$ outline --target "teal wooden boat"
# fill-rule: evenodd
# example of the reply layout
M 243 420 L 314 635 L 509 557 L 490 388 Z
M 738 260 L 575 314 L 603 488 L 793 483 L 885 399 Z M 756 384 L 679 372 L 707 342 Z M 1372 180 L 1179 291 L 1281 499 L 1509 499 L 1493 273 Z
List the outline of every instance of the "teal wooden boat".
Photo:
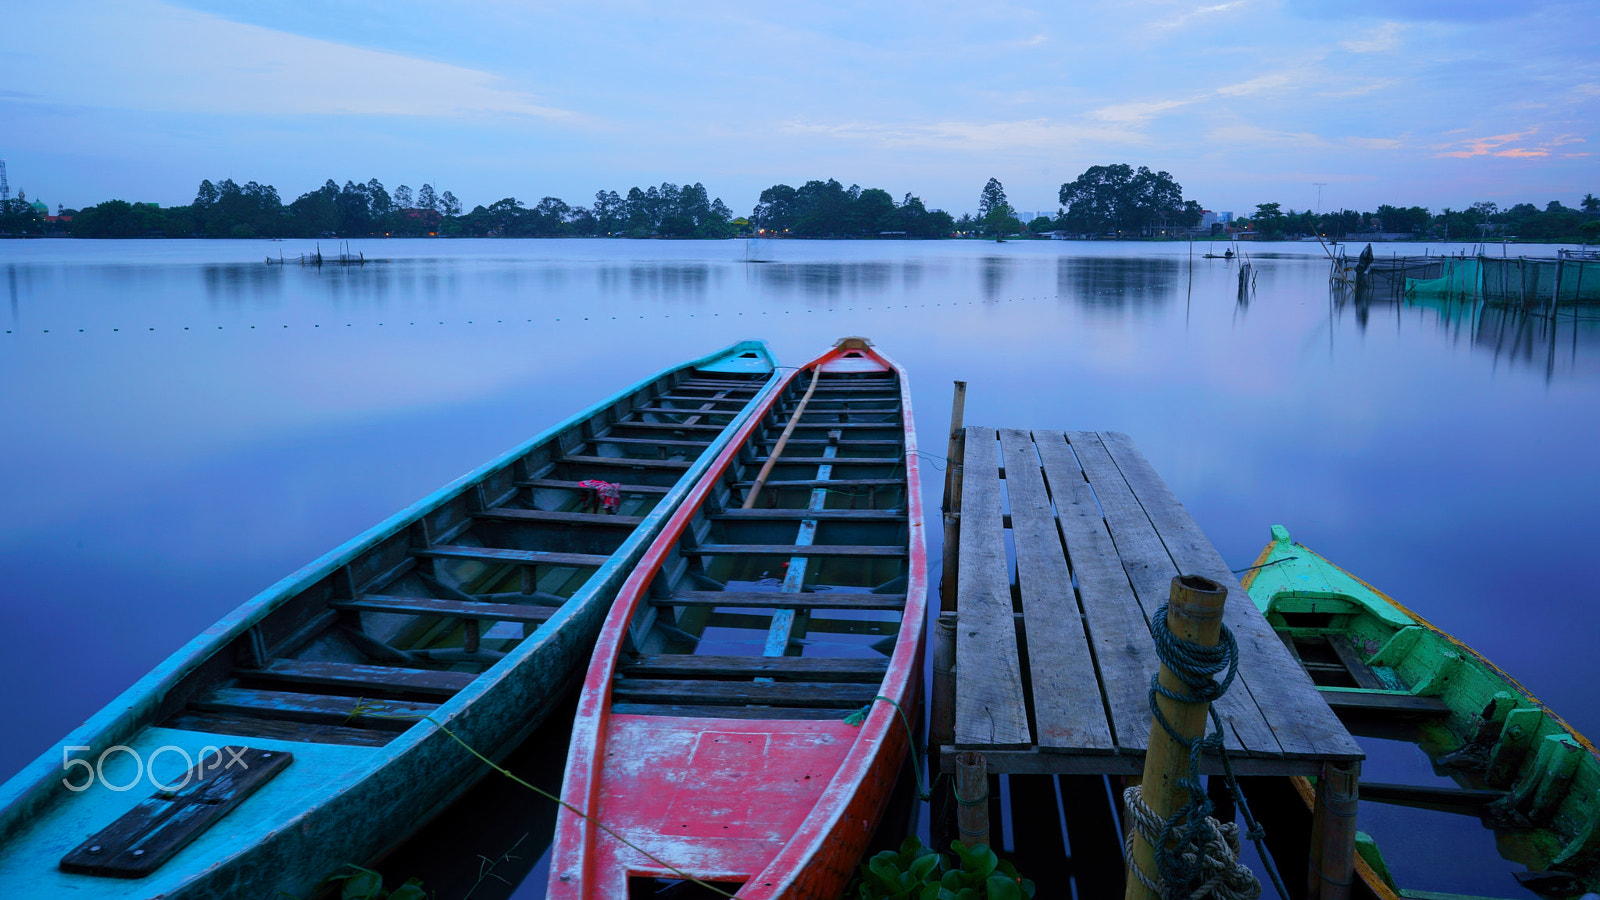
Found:
M 1479 817 L 1494 833 L 1496 848 L 1508 862 L 1526 867 L 1495 896 L 1573 897 L 1600 890 L 1600 756 L 1593 745 L 1494 663 L 1381 592 L 1293 540 L 1283 526 L 1272 527 L 1272 539 L 1241 583 L 1325 697 L 1355 735 L 1411 740 L 1457 787 L 1434 787 L 1361 782 L 1359 799 Z M 1428 890 L 1428 884 L 1397 884 L 1376 845 L 1362 834 L 1358 838 L 1357 871 L 1369 896 L 1390 900 L 1418 897 L 1472 899 Z M 1296 788 L 1308 800 L 1311 786 L 1301 778 Z
M 776 384 L 774 360 L 763 343 L 745 342 L 647 378 L 473 471 L 270 587 L 191 641 L 0 788 L 0 897 L 180 898 L 309 896 L 326 874 L 379 857 L 488 770 L 455 739 L 495 759 L 524 739 L 581 674 L 618 587 L 695 482 Z

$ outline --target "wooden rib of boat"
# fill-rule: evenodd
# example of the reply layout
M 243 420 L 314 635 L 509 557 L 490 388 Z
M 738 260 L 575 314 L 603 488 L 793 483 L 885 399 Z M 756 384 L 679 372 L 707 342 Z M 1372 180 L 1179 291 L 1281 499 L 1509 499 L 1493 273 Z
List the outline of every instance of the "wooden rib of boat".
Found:
M 1527 869 L 1514 874 L 1523 887 L 1542 897 L 1571 897 L 1600 890 L 1600 756 L 1594 746 L 1511 677 L 1477 652 L 1371 586 L 1293 540 L 1283 526 L 1272 527 L 1272 539 L 1241 583 L 1326 699 L 1355 734 L 1413 741 L 1439 773 L 1448 773 L 1456 788 L 1361 782 L 1359 799 L 1479 817 L 1492 830 L 1501 857 Z M 1370 894 L 1382 900 L 1459 895 L 1428 892 L 1428 885 L 1396 884 L 1375 842 L 1358 837 L 1357 871 Z M 1312 789 L 1305 779 L 1295 779 L 1308 808 Z M 1450 865 L 1450 847 L 1442 847 L 1438 866 Z M 1506 893 L 1517 890 L 1508 874 Z
M 622 589 L 601 634 L 581 695 L 565 775 L 562 798 L 585 817 L 564 808 L 558 815 L 547 894 L 554 900 L 624 900 L 632 880 L 700 878 L 745 898 L 835 898 L 842 892 L 884 809 L 909 747 L 920 675 L 926 575 L 918 462 L 906 373 L 863 339 L 850 338 L 791 375 L 740 432 L 673 517 Z
M 464 476 L 267 589 L 191 641 L 0 789 L 0 897 L 164 898 L 309 896 L 322 878 L 349 863 L 364 863 L 394 845 L 488 770 L 447 731 L 490 758 L 500 757 L 528 734 L 578 678 L 618 587 L 689 490 L 777 384 L 775 365 L 764 344 L 749 341 L 649 377 Z M 583 482 L 619 484 L 615 509 Z

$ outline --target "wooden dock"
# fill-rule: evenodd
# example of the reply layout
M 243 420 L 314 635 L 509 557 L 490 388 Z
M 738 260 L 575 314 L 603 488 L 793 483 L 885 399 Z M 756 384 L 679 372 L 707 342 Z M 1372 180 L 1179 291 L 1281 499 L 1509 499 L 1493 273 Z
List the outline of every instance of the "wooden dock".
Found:
M 1150 731 L 1149 683 L 1158 666 L 1148 621 L 1167 599 L 1171 579 L 1178 574 L 1201 574 L 1229 588 L 1225 619 L 1239 646 L 1239 676 L 1218 706 L 1234 771 L 1250 775 L 1318 775 L 1324 762 L 1360 761 L 1364 754 L 1263 617 L 1203 532 L 1127 435 L 1111 432 L 1052 432 L 967 427 L 959 512 L 953 738 L 942 750 L 941 769 L 954 772 L 954 754 L 967 749 L 983 752 L 991 772 L 1029 774 L 1139 774 Z
M 1151 735 L 1150 683 L 1159 666 L 1149 622 L 1168 600 L 1174 576 L 1202 575 L 1228 589 L 1223 618 L 1239 646 L 1238 676 L 1216 707 L 1223 721 L 1229 760 L 1236 775 L 1321 776 L 1337 771 L 1353 786 L 1363 752 L 1265 619 L 1200 528 L 1127 435 L 1113 432 L 1069 432 L 959 427 L 962 387 L 959 382 L 947 496 L 945 568 L 939 633 L 947 640 L 935 646 L 930 746 L 942 771 L 956 775 L 958 798 L 975 764 L 993 775 L 1141 775 Z M 1350 851 L 1341 847 L 1323 862 L 1323 872 L 1350 871 Z M 1220 760 L 1208 754 L 1201 771 L 1220 773 Z M 953 676 L 948 642 L 954 612 Z M 1338 889 L 1312 896 L 1341 897 Z

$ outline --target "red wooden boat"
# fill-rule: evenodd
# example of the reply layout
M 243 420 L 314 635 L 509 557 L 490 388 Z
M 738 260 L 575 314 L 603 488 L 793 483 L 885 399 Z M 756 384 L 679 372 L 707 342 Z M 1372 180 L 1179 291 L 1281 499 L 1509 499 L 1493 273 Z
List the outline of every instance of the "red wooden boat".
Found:
M 702 879 L 742 898 L 836 898 L 842 892 L 880 819 L 907 752 L 920 678 L 926 587 L 921 491 L 908 383 L 903 369 L 859 338 L 849 338 L 788 377 L 736 435 L 666 526 L 619 593 L 592 657 L 574 725 L 552 857 L 548 896 L 554 900 L 626 899 L 633 881 Z

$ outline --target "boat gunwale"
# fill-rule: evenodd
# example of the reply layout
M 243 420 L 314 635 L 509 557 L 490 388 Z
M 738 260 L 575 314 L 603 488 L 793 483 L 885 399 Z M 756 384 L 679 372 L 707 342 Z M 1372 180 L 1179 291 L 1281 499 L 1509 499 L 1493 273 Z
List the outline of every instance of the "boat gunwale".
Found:
M 535 632 L 435 710 L 432 717 L 443 722 L 490 689 L 521 660 L 531 655 L 625 566 L 619 555 L 626 551 L 630 566 L 696 480 L 687 476 L 703 472 L 737 428 L 774 392 L 781 370 L 774 355 L 762 340 L 743 340 L 706 355 L 659 370 L 574 413 L 389 516 L 260 591 L 179 647 L 0 786 L 0 846 L 17 836 L 41 810 L 62 799 L 61 761 L 54 756 L 59 747 L 88 747 L 90 756 L 158 723 L 148 720 L 167 692 L 284 604 L 365 553 L 537 448 L 665 378 L 749 351 L 757 352 L 772 368 L 756 393 L 707 447 L 606 563 Z M 411 727 L 372 754 L 372 759 L 350 776 L 354 784 L 433 734 L 434 727 Z
M 621 588 L 597 639 L 575 717 L 563 779 L 562 802 L 552 843 L 549 888 L 550 897 L 589 896 L 596 879 L 597 809 L 603 778 L 607 731 L 613 714 L 611 696 L 622 643 L 648 588 L 664 564 L 668 551 L 683 537 L 691 522 L 777 400 L 806 371 L 821 373 L 823 365 L 850 352 L 865 352 L 895 372 L 899 380 L 902 420 L 895 425 L 904 435 L 908 521 L 907 543 L 909 566 L 906 603 L 897 635 L 896 651 L 880 685 L 901 704 L 916 685 L 912 678 L 920 669 L 926 602 L 926 560 L 918 452 L 910 403 L 909 379 L 901 366 L 872 347 L 846 346 L 843 340 L 835 348 L 787 374 L 729 442 L 662 530 Z M 762 874 L 784 863 L 791 867 L 814 855 L 818 844 L 827 838 L 877 754 L 875 750 L 896 723 L 897 708 L 874 700 L 851 748 L 805 820 L 761 873 L 754 873 L 744 887 L 751 888 Z M 812 825 L 824 803 L 830 804 L 826 829 Z M 793 877 L 776 888 L 780 893 Z

